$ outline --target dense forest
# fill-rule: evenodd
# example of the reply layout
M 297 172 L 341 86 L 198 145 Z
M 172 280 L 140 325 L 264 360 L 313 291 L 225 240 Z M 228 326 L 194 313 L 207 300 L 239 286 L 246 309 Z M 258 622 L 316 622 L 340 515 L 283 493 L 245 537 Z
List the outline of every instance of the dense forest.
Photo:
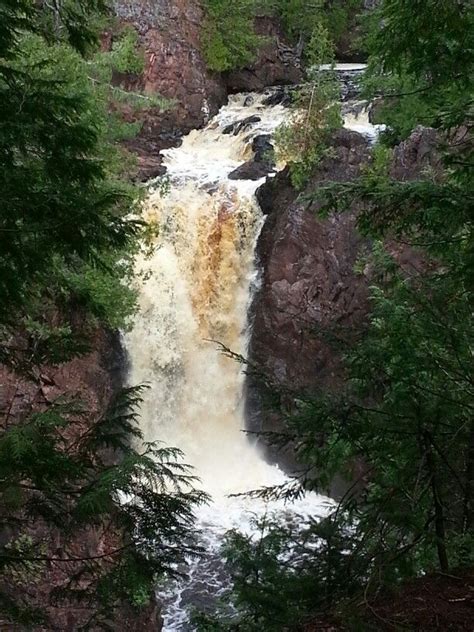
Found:
M 97 44 L 103 17 L 95 1 L 50 5 L 14 1 L 1 4 L 0 58 L 2 187 L 1 220 L 1 361 L 19 380 L 28 379 L 40 389 L 44 380 L 41 367 L 58 364 L 89 351 L 97 322 L 109 327 L 121 327 L 134 308 L 134 295 L 125 283 L 131 272 L 130 259 L 144 226 L 130 216 L 138 192 L 126 181 L 126 158 L 117 141 L 129 130 L 109 114 L 111 95 L 110 77 L 114 68 L 136 68 L 133 42 L 126 33 L 109 54 L 99 52 Z M 6 625 L 65 628 L 55 613 L 58 604 L 88 604 L 82 629 L 106 628 L 124 602 L 137 606 L 149 603 L 157 574 L 171 569 L 192 543 L 192 507 L 205 498 L 193 490 L 190 475 L 177 450 L 149 444 L 135 450 L 130 440 L 141 438 L 135 411 L 142 387 L 121 391 L 103 415 L 89 422 L 87 405 L 67 392 L 16 420 L 12 413 L 16 393 L 3 402 L 0 448 L 2 532 L 1 559 L 1 613 Z M 64 579 L 47 599 L 36 588 L 41 578 L 47 582 L 56 574 Z M 92 528 L 99 542 L 108 535 L 108 547 L 99 551 L 87 539 Z M 146 546 L 158 536 L 163 543 L 160 548 Z
M 231 529 L 221 545 L 232 582 L 213 612 L 193 612 L 193 629 L 203 631 L 362 630 L 433 629 L 376 613 L 374 603 L 402 593 L 411 582 L 436 577 L 457 582 L 464 592 L 446 604 L 447 612 L 456 601 L 472 605 L 472 570 L 474 566 L 474 370 L 473 359 L 474 249 L 473 126 L 474 114 L 474 10 L 470 0 L 384 0 L 369 12 L 361 1 L 319 0 L 205 0 L 201 44 L 208 70 L 216 75 L 251 65 L 268 38 L 254 30 L 255 19 L 276 19 L 286 40 L 302 57 L 304 85 L 292 91 L 291 117 L 276 133 L 276 156 L 288 165 L 292 185 L 305 205 L 317 205 L 321 219 L 345 213 L 357 205 L 357 229 L 369 245 L 356 267 L 371 273 L 370 314 L 362 330 L 333 329 L 331 344 L 344 351 L 344 382 L 338 392 L 286 392 L 283 429 L 262 433 L 259 439 L 279 450 L 291 445 L 303 473 L 283 485 L 254 490 L 256 498 L 293 500 L 310 491 L 326 492 L 335 476 L 348 482 L 327 519 L 282 521 L 267 515 L 254 517 L 255 536 Z M 116 332 L 130 327 L 138 307 L 134 280 L 134 258 L 153 231 L 137 212 L 147 189 L 134 183 L 135 156 L 125 148 L 140 130 L 138 110 L 175 107 L 158 95 L 123 88 L 122 77 L 137 78 L 143 70 L 143 52 L 133 27 L 118 25 L 102 0 L 0 0 L 0 512 L 0 628 L 7 630 L 89 630 L 162 629 L 127 623 L 127 617 L 147 617 L 162 579 L 181 576 L 188 560 L 206 554 L 199 542 L 194 510 L 210 501 L 178 446 L 145 442 L 140 427 L 140 402 L 147 385 L 114 386 L 110 400 L 98 415 L 73 390 L 47 398 L 49 368 L 89 357 L 103 331 L 116 342 Z M 359 178 L 311 187 L 311 173 L 332 153 L 331 142 L 342 123 L 334 74 L 319 67 L 334 64 L 340 39 L 352 29 L 368 64 L 362 83 L 362 96 L 373 104 L 374 121 L 385 125 Z M 415 130 L 429 129 L 435 141 L 428 168 L 402 181 L 392 169 L 397 148 Z M 247 363 L 245 371 L 262 381 L 271 401 L 282 402 L 278 387 L 259 367 Z M 18 411 L 17 393 L 26 383 L 37 399 Z M 451 630 L 467 630 L 472 622 L 453 620 Z M 66 619 L 69 608 L 82 611 L 72 624 Z M 103 46 L 105 31 L 114 33 L 112 45 Z M 406 253 L 416 259 L 416 266 L 404 266 Z M 403 616 L 415 606 L 407 599 Z

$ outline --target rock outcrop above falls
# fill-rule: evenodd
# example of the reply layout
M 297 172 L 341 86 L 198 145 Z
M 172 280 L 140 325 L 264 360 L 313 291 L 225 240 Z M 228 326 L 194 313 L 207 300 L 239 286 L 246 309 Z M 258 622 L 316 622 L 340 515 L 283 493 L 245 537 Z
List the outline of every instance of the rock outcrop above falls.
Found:
M 118 77 L 117 79 L 125 89 L 142 91 L 146 94 L 162 96 L 171 103 L 166 112 L 154 107 L 137 114 L 143 128 L 136 138 L 128 142 L 128 146 L 139 158 L 139 178 L 145 180 L 163 173 L 158 155 L 160 150 L 175 145 L 183 134 L 206 123 L 226 100 L 226 87 L 221 77 L 207 69 L 201 50 L 200 37 L 204 14 L 200 3 L 189 0 L 113 0 L 113 10 L 122 25 L 129 25 L 137 31 L 145 63 L 143 72 L 138 76 Z
M 289 85 L 300 81 L 302 76 L 298 51 L 286 42 L 278 22 L 269 18 L 256 18 L 256 29 L 265 39 L 254 63 L 247 68 L 224 74 L 212 72 L 208 69 L 202 51 L 201 38 L 205 15 L 202 4 L 193 0 L 113 0 L 113 10 L 121 25 L 129 25 L 138 32 L 140 47 L 144 54 L 145 68 L 139 76 L 116 76 L 116 80 L 124 89 L 138 91 L 155 96 L 159 95 L 171 102 L 166 112 L 155 106 L 135 114 L 123 107 L 126 118 L 140 121 L 142 127 L 137 137 L 127 142 L 127 146 L 138 158 L 138 179 L 147 180 L 164 174 L 159 151 L 177 145 L 183 134 L 205 125 L 226 101 L 228 93 L 258 91 L 270 85 Z M 114 37 L 113 33 L 105 33 L 103 39 L 104 48 L 110 47 Z
M 303 74 L 301 67 L 301 52 L 298 48 L 288 43 L 277 20 L 265 17 L 256 18 L 255 27 L 256 33 L 264 38 L 264 43 L 260 49 L 254 62 L 247 67 L 227 73 L 224 78 L 228 92 L 261 91 L 267 86 L 280 85 L 292 85 L 298 83 L 302 80 Z
M 263 134 L 255 137 L 252 143 L 252 150 L 254 154 L 253 158 L 241 165 L 229 174 L 229 179 L 234 180 L 242 179 L 249 180 L 259 180 L 274 170 L 275 166 L 275 156 L 274 147 L 271 141 L 271 136 Z
M 251 351 L 252 358 L 279 383 L 303 389 L 312 387 L 317 383 L 328 387 L 337 383 L 337 360 L 331 348 L 314 333 L 316 329 L 336 322 L 350 326 L 359 324 L 367 312 L 367 282 L 354 272 L 354 267 L 364 243 L 355 230 L 355 209 L 349 213 L 324 219 L 317 218 L 317 205 L 300 201 L 297 193 L 291 185 L 288 172 L 284 171 L 268 181 L 259 191 L 259 199 L 265 213 L 269 216 L 261 234 L 258 245 L 258 256 L 262 266 L 262 286 L 254 305 L 254 317 Z M 334 138 L 334 155 L 320 167 L 308 186 L 308 192 L 326 182 L 351 180 L 357 176 L 369 157 L 368 144 L 360 134 L 342 129 Z

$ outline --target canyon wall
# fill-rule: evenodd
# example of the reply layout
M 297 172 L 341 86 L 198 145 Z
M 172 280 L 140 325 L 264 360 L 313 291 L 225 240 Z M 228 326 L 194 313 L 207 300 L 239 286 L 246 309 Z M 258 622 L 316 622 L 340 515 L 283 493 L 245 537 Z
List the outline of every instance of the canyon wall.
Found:
M 103 416 L 122 384 L 125 362 L 118 335 L 99 328 L 91 334 L 90 345 L 93 350 L 88 354 L 57 366 L 38 366 L 37 376 L 30 378 L 12 372 L 0 364 L 0 410 L 3 414 L 2 423 L 6 426 L 18 423 L 30 414 L 48 409 L 50 404 L 62 397 L 73 398 L 81 404 L 88 415 L 80 415 L 80 427 L 73 426 L 80 434 Z M 45 611 L 48 618 L 48 624 L 33 626 L 37 632 L 74 632 L 84 626 L 95 611 L 86 603 L 63 603 L 52 598 L 53 591 L 64 587 L 71 575 L 71 565 L 48 562 L 30 573 L 33 578 L 28 588 L 29 601 Z M 67 553 L 77 558 L 103 555 L 121 546 L 121 538 L 118 528 L 112 520 L 102 528 L 91 528 L 81 532 L 74 540 L 67 539 Z M 160 606 L 153 600 L 148 606 L 139 611 L 125 604 L 120 607 L 114 622 L 110 622 L 110 630 L 137 632 L 156 632 L 161 629 Z M 62 557 L 64 546 L 61 531 L 48 527 L 32 517 L 30 531 L 45 550 L 51 553 L 56 552 Z M 7 583 L 0 585 L 1 594 L 9 595 L 12 586 Z M 9 623 L 0 619 L 0 629 L 12 629 Z M 8 529 L 2 533 L 2 538 L 8 533 Z M 74 434 L 70 439 L 72 444 L 75 438 Z
M 364 137 L 355 132 L 339 130 L 332 141 L 333 150 L 331 156 L 322 161 L 305 188 L 300 194 L 292 187 L 287 170 L 266 182 L 258 193 L 263 210 L 268 216 L 259 239 L 257 251 L 261 272 L 261 286 L 255 297 L 251 314 L 252 330 L 249 353 L 251 362 L 280 395 L 276 406 L 274 396 L 270 398 L 271 405 L 266 404 L 268 394 L 260 379 L 248 378 L 248 423 L 252 430 L 277 430 L 283 427 L 283 413 L 291 411 L 292 399 L 296 394 L 329 391 L 337 393 L 344 377 L 342 356 L 365 326 L 370 309 L 369 292 L 371 269 L 366 265 L 361 271 L 355 267 L 361 256 L 370 249 L 370 242 L 359 235 L 356 228 L 357 203 L 344 213 L 323 218 L 317 216 L 321 205 L 308 200 L 308 195 L 324 183 L 352 181 L 370 160 L 370 149 Z M 420 177 L 425 167 L 436 168 L 439 160 L 436 150 L 436 135 L 433 130 L 417 128 L 409 138 L 395 149 L 391 166 L 391 176 L 401 181 Z M 407 274 L 425 264 L 415 250 L 393 240 L 386 244 Z M 272 457 L 284 464 L 293 464 L 291 448 L 286 455 L 273 453 Z
M 292 384 L 301 390 L 313 386 L 315 375 L 323 386 L 330 386 L 336 378 L 332 350 L 319 338 L 313 335 L 316 329 L 336 322 L 350 326 L 360 323 L 367 310 L 366 281 L 354 272 L 354 266 L 364 243 L 355 230 L 355 210 L 323 220 L 317 217 L 318 205 L 302 200 L 305 194 L 328 182 L 342 182 L 354 179 L 368 160 L 368 145 L 363 136 L 347 130 L 340 130 L 333 138 L 333 153 L 316 171 L 300 197 L 291 185 L 288 170 L 267 182 L 259 191 L 260 202 L 268 218 L 260 236 L 257 253 L 262 265 L 262 287 L 256 300 L 252 342 L 252 357 L 283 384 Z
M 138 76 L 117 77 L 117 81 L 126 89 L 140 91 L 146 94 L 165 97 L 170 106 L 164 111 L 157 107 L 145 109 L 129 118 L 138 118 L 142 126 L 138 136 L 127 143 L 128 148 L 139 158 L 139 179 L 145 181 L 163 173 L 159 151 L 177 144 L 182 135 L 205 124 L 218 110 L 226 100 L 226 88 L 221 76 L 208 70 L 201 52 L 200 39 L 204 13 L 200 3 L 193 0 L 114 0 L 112 7 L 117 20 L 118 30 L 127 24 L 137 31 L 140 51 L 144 58 L 144 71 Z M 104 47 L 110 46 L 114 36 L 114 31 L 103 34 Z
M 144 71 L 138 75 L 116 76 L 115 81 L 127 90 L 136 90 L 154 96 L 160 95 L 170 102 L 166 112 L 157 107 L 148 108 L 137 114 L 121 105 L 127 118 L 140 121 L 142 127 L 137 137 L 125 143 L 138 159 L 137 179 L 145 181 L 164 173 L 159 154 L 160 150 L 179 144 L 181 136 L 206 124 L 225 102 L 229 93 L 262 90 L 265 86 L 295 84 L 302 80 L 301 49 L 289 43 L 278 20 L 270 17 L 256 17 L 255 31 L 263 37 L 263 43 L 253 63 L 244 68 L 224 73 L 213 72 L 208 69 L 202 51 L 201 39 L 205 20 L 205 12 L 201 0 L 113 0 L 112 7 L 116 23 L 103 37 L 103 48 L 109 48 L 116 34 L 126 24 L 137 31 L 140 50 L 144 58 Z M 355 9 L 345 29 L 338 39 L 336 51 L 340 61 L 359 61 L 364 58 L 358 40 L 361 34 Z M 364 7 L 368 11 L 376 5 L 377 0 L 365 0 Z
M 351 325 L 363 323 L 367 310 L 367 281 L 354 273 L 353 266 L 364 243 L 354 231 L 354 214 L 323 220 L 316 219 L 314 206 L 300 203 L 285 172 L 266 185 L 260 195 L 262 205 L 269 218 L 259 242 L 259 255 L 263 270 L 263 284 L 254 309 L 255 320 L 251 348 L 252 358 L 261 363 L 281 383 L 291 383 L 303 388 L 323 387 L 338 388 L 340 360 L 322 339 L 314 336 L 314 328 L 330 326 L 334 322 Z M 165 112 L 153 107 L 140 114 L 142 128 L 137 138 L 129 141 L 129 147 L 139 158 L 139 179 L 146 180 L 162 173 L 159 151 L 179 142 L 181 135 L 206 123 L 225 101 L 229 92 L 261 89 L 270 84 L 289 84 L 301 80 L 298 54 L 285 42 L 278 24 L 268 19 L 257 20 L 257 30 L 268 38 L 254 63 L 242 70 L 220 75 L 208 71 L 201 52 L 200 37 L 204 14 L 200 3 L 193 0 L 114 0 L 113 5 L 118 21 L 136 28 L 145 61 L 144 72 L 138 76 L 115 77 L 118 84 L 172 100 L 172 106 Z M 124 361 L 116 335 L 99 329 L 94 336 L 94 352 L 57 367 L 44 366 L 35 381 L 26 380 L 0 367 L 1 407 L 13 423 L 32 411 L 44 408 L 57 397 L 65 393 L 78 396 L 86 405 L 92 420 L 104 413 L 121 382 Z M 341 180 L 355 178 L 367 157 L 367 145 L 358 135 L 342 131 L 335 139 L 335 156 L 318 170 L 312 181 L 313 185 L 331 179 Z M 159 607 L 154 602 L 139 615 L 134 611 L 123 611 L 121 621 L 115 629 L 146 632 L 160 630 Z M 57 630 L 75 631 L 89 614 L 82 608 L 57 608 L 50 611 Z M 33 590 L 39 601 L 47 605 L 50 591 L 64 581 L 64 576 L 51 571 L 39 580 Z M 92 531 L 77 544 L 76 553 L 106 550 L 113 542 Z M 44 537 L 59 550 L 62 546 L 56 533 L 47 533 Z M 109 47 L 115 35 L 104 33 L 104 46 Z

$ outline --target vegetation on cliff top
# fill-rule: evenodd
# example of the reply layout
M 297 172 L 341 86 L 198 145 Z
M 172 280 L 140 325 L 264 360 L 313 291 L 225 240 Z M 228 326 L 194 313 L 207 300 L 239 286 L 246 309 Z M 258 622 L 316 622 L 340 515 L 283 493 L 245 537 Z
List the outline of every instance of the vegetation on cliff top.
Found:
M 207 16 L 203 32 L 203 51 L 209 69 L 220 72 L 227 71 L 249 65 L 255 60 L 259 47 L 265 43 L 266 37 L 256 35 L 254 23 L 256 17 L 273 16 L 279 21 L 286 36 L 305 53 L 305 61 L 310 62 L 306 48 L 322 26 L 328 31 L 332 40 L 337 41 L 347 30 L 362 7 L 362 0 L 314 0 L 310 2 L 306 0 L 236 0 L 232 3 L 225 0 L 205 0 Z
M 334 61 L 334 49 L 327 28 L 320 24 L 314 30 L 307 47 L 308 67 L 305 85 L 293 93 L 291 107 L 287 121 L 278 128 L 275 134 L 276 153 L 279 159 L 289 166 L 292 185 L 299 190 L 303 188 L 318 163 L 332 151 L 329 142 L 332 133 L 342 125 L 341 110 L 339 102 L 339 85 L 332 69 L 320 70 L 321 65 L 327 64 L 330 68 Z

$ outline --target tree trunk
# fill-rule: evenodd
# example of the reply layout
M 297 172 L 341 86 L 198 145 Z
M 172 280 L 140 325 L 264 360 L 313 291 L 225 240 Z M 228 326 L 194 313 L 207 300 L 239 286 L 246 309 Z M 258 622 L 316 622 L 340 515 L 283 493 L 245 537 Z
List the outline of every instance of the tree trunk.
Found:
M 430 479 L 435 515 L 435 523 L 436 543 L 439 562 L 441 571 L 445 573 L 449 572 L 449 564 L 446 547 L 445 520 L 443 507 L 440 496 L 439 484 L 436 469 L 436 464 L 429 435 L 427 432 L 425 436 L 426 450 L 426 462 Z
M 464 531 L 468 533 L 474 530 L 474 420 L 471 424 L 469 443 L 467 454 L 466 475 L 466 487 L 464 503 Z

